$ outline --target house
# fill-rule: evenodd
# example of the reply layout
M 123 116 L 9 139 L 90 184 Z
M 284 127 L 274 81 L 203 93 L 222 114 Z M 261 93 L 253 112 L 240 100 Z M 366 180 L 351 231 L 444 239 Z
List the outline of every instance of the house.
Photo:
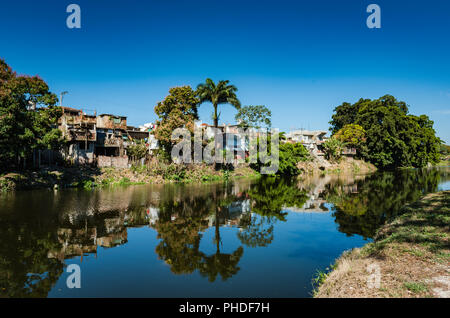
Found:
M 68 142 L 67 146 L 62 152 L 62 157 L 78 164 L 90 164 L 94 162 L 94 149 L 97 138 L 96 126 L 97 122 L 95 113 L 93 114 L 88 114 L 79 109 L 67 107 L 61 107 L 63 112 L 58 121 L 58 127 L 62 132 L 63 135 Z
M 96 120 L 97 126 L 97 139 L 95 149 L 95 156 L 125 156 L 124 140 L 124 136 L 127 136 L 127 117 L 123 116 L 118 116 L 110 114 L 102 114 L 97 116 Z
M 231 125 L 223 124 L 217 127 L 222 134 L 223 150 L 234 152 L 236 159 L 243 159 L 243 156 L 247 156 L 249 151 L 249 139 L 247 135 L 242 133 L 242 127 L 236 124 Z M 214 138 L 214 126 L 208 124 L 202 123 L 196 123 L 197 127 L 202 127 L 206 139 L 211 140 Z M 250 128 L 252 132 L 256 132 L 257 130 Z
M 286 134 L 286 141 L 289 142 L 295 142 L 295 143 L 299 142 L 303 144 L 309 151 L 314 153 L 318 155 L 323 155 L 321 144 L 326 141 L 327 137 L 326 138 L 327 131 L 318 130 L 314 131 L 299 129 L 301 130 L 295 130 L 290 132 Z
M 127 117 L 110 114 L 101 114 L 97 116 L 96 112 L 89 114 L 80 109 L 68 107 L 61 107 L 63 112 L 58 121 L 58 127 L 61 131 L 67 142 L 67 146 L 63 149 L 59 155 L 75 164 L 96 164 L 101 167 L 106 166 L 128 167 L 128 158 L 126 154 L 127 147 L 139 140 L 143 140 L 149 149 L 152 148 L 157 149 L 157 141 L 151 133 L 155 126 L 152 123 L 149 127 L 139 128 L 127 125 Z

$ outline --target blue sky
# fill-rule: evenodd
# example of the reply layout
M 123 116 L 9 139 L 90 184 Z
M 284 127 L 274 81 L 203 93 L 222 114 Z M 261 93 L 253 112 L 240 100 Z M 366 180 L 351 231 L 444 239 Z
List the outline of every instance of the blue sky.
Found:
M 167 95 L 170 87 L 184 85 L 195 86 L 209 77 L 215 80 L 228 79 L 239 88 L 238 95 L 243 105 L 266 105 L 271 109 L 273 126 L 285 131 L 295 128 L 327 129 L 334 107 L 345 101 L 354 102 L 361 97 L 377 98 L 385 94 L 391 94 L 408 103 L 412 114 L 427 114 L 434 121 L 438 136 L 450 144 L 450 0 L 415 1 L 411 0 L 326 0 L 268 1 L 262 0 L 192 1 L 85 0 L 31 1 L 17 0 L 0 2 L 0 56 L 20 74 L 39 75 L 46 80 L 53 92 L 69 91 L 64 100 L 64 105 L 128 116 L 129 125 L 137 125 L 156 120 L 153 107 Z M 67 29 L 66 24 L 66 8 L 71 2 L 81 6 L 81 29 Z M 376 2 L 381 8 L 381 29 L 368 29 L 366 25 L 366 6 Z M 221 122 L 233 123 L 235 110 L 224 104 L 221 108 Z M 200 108 L 201 119 L 211 123 L 212 106 L 204 103 Z

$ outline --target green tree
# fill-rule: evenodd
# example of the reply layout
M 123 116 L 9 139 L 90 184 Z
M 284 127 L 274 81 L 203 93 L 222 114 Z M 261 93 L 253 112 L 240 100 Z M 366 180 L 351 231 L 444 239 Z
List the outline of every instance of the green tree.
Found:
M 342 142 L 347 146 L 357 148 L 359 148 L 365 143 L 366 139 L 366 133 L 364 129 L 364 128 L 359 125 L 353 124 L 347 124 L 334 135 L 334 137 Z
M 57 120 L 61 114 L 59 108 L 53 106 L 57 103 L 57 96 L 50 92 L 48 86 L 42 79 L 37 76 L 18 76 L 4 60 L 0 59 L 0 157 L 3 169 L 8 170 L 25 166 L 26 158 L 31 156 L 33 149 L 57 149 L 61 141 L 61 135 L 56 126 Z
M 213 119 L 214 123 L 214 127 L 218 128 L 218 122 L 220 114 L 218 114 L 218 105 L 223 104 L 229 104 L 233 105 L 236 109 L 240 109 L 241 105 L 236 95 L 237 89 L 234 85 L 230 85 L 228 80 L 222 80 L 215 84 L 214 81 L 207 77 L 206 82 L 198 85 L 196 93 L 201 103 L 206 102 L 211 102 L 214 108 Z
M 276 173 L 277 175 L 288 176 L 293 176 L 297 175 L 301 172 L 296 165 L 301 161 L 306 161 L 310 159 L 310 155 L 304 146 L 300 143 L 279 143 L 279 156 L 278 169 Z M 268 166 L 272 163 L 264 163 L 260 156 L 262 155 L 259 151 L 255 154 L 251 154 L 250 159 L 251 162 L 250 167 L 257 171 L 261 171 L 263 166 Z M 272 137 L 273 136 L 269 135 L 266 137 L 259 137 L 252 141 L 258 145 L 263 144 L 267 144 L 267 157 L 271 157 Z M 277 136 L 281 139 L 284 137 L 284 132 Z
M 408 108 L 405 102 L 397 101 L 392 95 L 387 95 L 375 100 L 361 99 L 355 104 L 344 103 L 336 108 L 331 123 L 331 131 L 335 134 L 346 125 L 353 124 L 361 126 L 366 131 L 366 151 L 362 155 L 364 159 L 369 161 L 381 168 L 393 168 L 405 166 L 422 167 L 429 163 L 436 163 L 439 159 L 439 151 L 440 139 L 435 134 L 432 121 L 425 115 L 417 116 L 408 114 Z
M 190 86 L 182 86 L 169 89 L 169 94 L 163 101 L 158 103 L 155 107 L 155 113 L 161 118 L 156 122 L 157 126 L 154 132 L 155 136 L 166 153 L 169 155 L 175 143 L 176 142 L 171 140 L 172 132 L 177 128 L 186 128 L 193 133 L 194 131 L 195 120 L 198 120 L 198 114 L 197 107 L 199 100 Z
M 259 105 L 255 106 L 249 105 L 250 106 L 245 106 L 239 109 L 239 110 L 235 117 L 235 120 L 240 123 L 240 126 L 247 127 L 251 127 L 260 128 L 264 125 L 267 129 L 271 127 L 271 112 L 268 108 L 263 105 Z
M 408 112 L 408 108 L 405 102 L 397 101 L 394 96 L 389 95 L 385 95 L 377 100 L 363 99 L 364 98 L 359 99 L 356 103 L 352 104 L 345 102 L 334 109 L 334 113 L 330 122 L 331 127 L 330 129 L 333 136 L 336 133 L 346 125 L 355 123 L 361 108 L 375 106 L 375 105 L 389 107 L 394 107 L 399 109 L 402 113 L 407 114 Z
M 337 161 L 341 158 L 343 149 L 344 148 L 344 144 L 340 139 L 333 137 L 331 137 L 322 144 L 323 148 L 324 148 L 325 156 L 328 160 Z
M 127 151 L 128 156 L 135 160 L 138 160 L 145 157 L 148 152 L 148 148 L 143 140 L 138 140 L 132 144 L 128 146 Z

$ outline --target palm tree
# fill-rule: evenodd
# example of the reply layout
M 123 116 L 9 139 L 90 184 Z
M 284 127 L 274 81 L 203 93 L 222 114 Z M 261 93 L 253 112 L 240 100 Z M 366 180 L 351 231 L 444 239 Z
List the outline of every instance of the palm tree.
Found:
M 206 102 L 210 102 L 213 104 L 214 110 L 213 118 L 214 122 L 214 127 L 217 128 L 218 126 L 218 117 L 217 109 L 219 104 L 225 104 L 227 103 L 233 105 L 236 109 L 240 109 L 241 104 L 239 100 L 237 99 L 236 94 L 237 89 L 234 85 L 230 85 L 228 80 L 222 80 L 215 84 L 214 81 L 209 78 L 207 78 L 205 82 L 197 86 L 197 90 L 196 94 L 199 98 L 201 103 Z

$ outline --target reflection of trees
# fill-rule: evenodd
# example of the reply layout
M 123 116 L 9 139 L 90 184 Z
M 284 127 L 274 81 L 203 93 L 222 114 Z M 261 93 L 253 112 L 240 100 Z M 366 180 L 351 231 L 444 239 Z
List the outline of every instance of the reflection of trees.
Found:
M 208 214 L 210 207 L 210 203 L 208 199 L 204 197 L 200 197 L 190 200 L 191 207 L 184 204 L 172 201 L 162 202 L 160 208 L 159 221 L 155 224 L 155 228 L 158 232 L 158 237 L 161 241 L 156 248 L 156 252 L 160 258 L 170 265 L 172 271 L 176 274 L 191 273 L 197 269 L 202 257 L 199 248 L 201 237 L 200 232 L 207 228 L 208 224 L 205 218 Z
M 274 237 L 273 232 L 274 226 L 270 218 L 266 217 L 252 217 L 251 214 L 246 214 L 241 223 L 241 231 L 237 235 L 240 241 L 245 245 L 251 247 L 261 247 L 268 246 L 273 241 Z
M 236 274 L 241 269 L 237 266 L 243 254 L 243 250 L 242 246 L 238 247 L 234 252 L 230 254 L 222 253 L 220 250 L 221 239 L 220 237 L 219 214 L 229 202 L 229 198 L 219 202 L 215 212 L 215 233 L 216 253 L 212 255 L 208 256 L 204 254 L 202 256 L 202 260 L 199 269 L 201 275 L 208 277 L 210 282 L 214 282 L 219 274 L 224 281 Z
M 328 201 L 334 204 L 335 208 L 334 216 L 339 226 L 339 231 L 349 235 L 358 234 L 366 238 L 372 238 L 376 231 L 385 221 L 393 216 L 404 204 L 417 200 L 426 193 L 437 191 L 437 186 L 439 182 L 439 170 L 406 170 L 390 172 L 377 173 L 363 180 L 357 181 L 358 193 L 349 193 L 345 191 L 344 186 L 335 186 L 328 189 L 326 197 Z
M 272 177 L 266 177 L 259 182 L 251 186 L 249 191 L 249 195 L 252 201 L 252 212 L 271 218 L 275 218 L 284 222 L 287 212 L 282 212 L 283 207 L 289 206 L 292 207 L 301 207 L 304 205 L 308 198 L 305 192 L 298 189 L 295 184 L 294 180 L 289 180 Z
M 45 297 L 63 273 L 64 259 L 98 250 L 96 246 L 113 247 L 127 242 L 127 227 L 149 225 L 149 206 L 159 214 L 151 223 L 158 232 L 159 243 L 155 250 L 158 256 L 168 264 L 173 272 L 179 274 L 197 272 L 213 282 L 219 277 L 226 280 L 237 273 L 244 250 L 242 246 L 226 254 L 221 241 L 221 228 L 225 223 L 239 226 L 238 238 L 243 245 L 250 247 L 268 246 L 274 239 L 274 223 L 287 220 L 283 208 L 289 206 L 302 207 L 309 197 L 292 182 L 277 178 L 263 178 L 254 184 L 236 187 L 230 185 L 186 186 L 157 186 L 149 193 L 147 187 L 133 187 L 90 192 L 70 191 L 58 194 L 43 195 L 40 191 L 27 193 L 15 200 L 0 202 L 0 296 L 15 297 Z M 379 173 L 350 184 L 347 179 L 324 186 L 325 191 L 319 193 L 335 206 L 334 216 L 341 232 L 372 237 L 378 227 L 382 224 L 407 202 L 415 201 L 425 193 L 436 191 L 438 182 L 450 179 L 448 170 L 411 170 Z M 215 252 L 207 254 L 200 249 L 203 232 L 210 227 L 214 227 Z
M 259 182 L 252 185 L 248 193 L 251 201 L 251 209 L 253 214 L 247 214 L 243 215 L 240 221 L 241 230 L 237 235 L 240 241 L 247 246 L 252 247 L 261 247 L 269 245 L 274 240 L 273 228 L 274 230 L 274 224 L 277 220 L 286 221 L 287 212 L 282 212 L 284 207 L 302 207 L 308 199 L 306 193 L 298 188 L 294 180 L 283 179 L 271 177 L 261 178 Z
M 227 207 L 238 198 L 230 192 L 231 188 L 225 187 L 218 191 L 214 191 L 212 195 L 192 197 L 186 201 L 178 202 L 171 200 L 161 202 L 159 219 L 155 226 L 161 241 L 155 249 L 160 258 L 170 265 L 172 272 L 176 274 L 191 273 L 198 270 L 201 275 L 207 277 L 211 282 L 215 281 L 219 274 L 224 281 L 239 272 L 238 264 L 243 254 L 243 248 L 239 247 L 237 250 L 230 254 L 223 253 L 220 249 L 221 240 L 220 235 L 220 223 L 221 217 L 226 217 Z M 201 232 L 208 228 L 208 219 L 214 217 L 216 252 L 211 255 L 207 255 L 199 250 L 202 235 Z
M 13 297 L 46 297 L 48 293 L 56 282 L 63 271 L 63 265 L 59 260 L 48 258 L 47 253 L 50 249 L 59 248 L 59 244 L 56 235 L 56 224 L 50 222 L 22 219 L 18 221 L 8 220 L 1 218 L 0 223 L 0 296 Z
M 203 255 L 202 261 L 199 267 L 200 275 L 208 277 L 210 282 L 214 282 L 219 274 L 224 281 L 236 274 L 241 269 L 237 266 L 242 256 L 244 251 L 242 246 L 239 246 L 233 253 L 229 254 L 225 254 L 218 251 L 214 254 L 209 256 Z

